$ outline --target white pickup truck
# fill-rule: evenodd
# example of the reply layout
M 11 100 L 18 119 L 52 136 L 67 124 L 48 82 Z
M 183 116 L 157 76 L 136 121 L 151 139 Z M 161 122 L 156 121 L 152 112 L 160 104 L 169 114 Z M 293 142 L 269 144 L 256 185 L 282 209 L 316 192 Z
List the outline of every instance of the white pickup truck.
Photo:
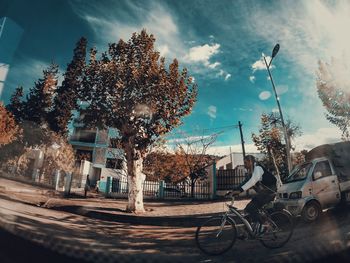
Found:
M 276 201 L 277 204 L 281 205 L 295 216 L 301 215 L 304 220 L 308 222 L 315 221 L 324 209 L 332 208 L 343 202 L 345 203 L 350 201 L 350 142 L 341 142 L 333 144 L 327 144 L 319 146 L 309 151 L 306 156 L 306 162 L 296 167 L 287 178 L 278 190 Z

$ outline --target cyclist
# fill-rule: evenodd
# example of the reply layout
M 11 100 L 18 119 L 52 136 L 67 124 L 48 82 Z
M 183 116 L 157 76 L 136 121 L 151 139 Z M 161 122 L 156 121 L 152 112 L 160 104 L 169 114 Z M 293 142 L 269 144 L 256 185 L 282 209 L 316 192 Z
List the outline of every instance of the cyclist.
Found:
M 253 187 L 257 194 L 257 195 L 252 198 L 251 202 L 248 203 L 245 210 L 249 215 L 254 223 L 258 223 L 263 224 L 265 220 L 261 214 L 260 216 L 259 209 L 261 208 L 266 204 L 270 202 L 274 199 L 276 190 L 276 183 L 277 181 L 274 175 L 267 171 L 263 166 L 256 162 L 255 157 L 251 155 L 247 155 L 244 159 L 244 165 L 248 172 L 248 174 L 252 175 L 249 180 L 244 182 L 238 187 L 233 190 L 232 194 L 237 195 Z

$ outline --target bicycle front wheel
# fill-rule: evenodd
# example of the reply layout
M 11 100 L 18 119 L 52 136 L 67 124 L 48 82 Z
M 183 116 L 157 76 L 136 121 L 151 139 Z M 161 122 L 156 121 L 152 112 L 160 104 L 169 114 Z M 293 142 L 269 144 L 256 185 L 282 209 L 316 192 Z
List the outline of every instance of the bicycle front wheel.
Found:
M 288 242 L 291 237 L 294 230 L 294 226 L 293 221 L 291 215 L 283 211 L 278 211 L 271 214 L 267 220 L 266 232 L 261 236 L 260 241 L 265 247 L 270 248 L 279 248 L 283 246 Z
M 218 216 L 210 218 L 197 228 L 196 235 L 196 243 L 200 250 L 209 255 L 219 255 L 224 253 L 228 251 L 233 245 L 236 240 L 237 232 L 235 224 L 230 218 L 223 216 Z

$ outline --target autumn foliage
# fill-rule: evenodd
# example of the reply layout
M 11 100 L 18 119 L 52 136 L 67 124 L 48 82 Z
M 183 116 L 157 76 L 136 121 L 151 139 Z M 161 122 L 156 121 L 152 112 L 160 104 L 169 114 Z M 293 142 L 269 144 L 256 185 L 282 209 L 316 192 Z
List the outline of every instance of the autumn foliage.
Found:
M 6 110 L 6 109 L 1 102 L 0 105 L 0 146 L 3 145 L 7 144 L 13 141 L 16 137 L 20 131 L 19 127 L 18 127 L 12 114 Z

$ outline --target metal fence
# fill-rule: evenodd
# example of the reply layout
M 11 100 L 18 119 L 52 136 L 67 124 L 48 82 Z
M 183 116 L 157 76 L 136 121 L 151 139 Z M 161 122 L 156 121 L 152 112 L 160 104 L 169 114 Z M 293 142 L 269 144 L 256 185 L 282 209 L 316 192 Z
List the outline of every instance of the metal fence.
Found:
M 241 169 L 229 169 L 225 170 L 217 170 L 217 190 L 230 190 L 234 187 L 235 187 L 241 184 L 246 178 L 244 171 Z
M 210 199 L 211 195 L 211 190 L 209 182 L 198 182 L 194 187 L 193 196 L 192 198 L 191 191 L 191 186 L 187 184 L 183 183 L 178 184 L 170 183 L 165 183 L 162 181 L 144 181 L 143 186 L 143 194 L 144 198 L 171 199 L 181 199 L 185 198 L 204 199 Z M 122 197 L 126 197 L 128 193 L 128 188 L 127 179 L 123 178 L 124 179 L 112 178 L 111 192 L 109 194 L 112 196 Z
M 123 178 L 122 179 L 114 178 L 112 180 L 111 193 L 114 193 L 120 196 L 127 196 L 128 194 L 128 184 L 127 179 Z M 159 182 L 153 181 L 144 181 L 143 186 L 143 196 L 146 197 L 151 197 L 155 198 L 156 197 L 159 190 Z

